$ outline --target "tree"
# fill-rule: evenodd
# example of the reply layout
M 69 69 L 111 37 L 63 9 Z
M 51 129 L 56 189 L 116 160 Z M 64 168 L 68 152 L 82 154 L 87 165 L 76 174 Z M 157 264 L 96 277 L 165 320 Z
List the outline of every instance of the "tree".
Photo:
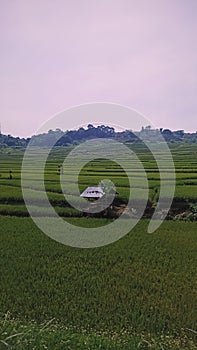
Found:
M 87 128 L 88 126 L 88 129 L 91 129 L 95 127 L 91 124 L 88 124 Z

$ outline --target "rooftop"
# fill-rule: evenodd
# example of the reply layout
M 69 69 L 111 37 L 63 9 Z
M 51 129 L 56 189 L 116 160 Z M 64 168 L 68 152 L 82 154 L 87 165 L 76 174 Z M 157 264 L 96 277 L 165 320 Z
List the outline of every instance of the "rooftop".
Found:
M 87 198 L 102 198 L 105 194 L 105 193 L 102 187 L 98 186 L 92 186 L 94 187 L 89 187 L 83 191 L 83 192 L 80 196 L 80 197 Z

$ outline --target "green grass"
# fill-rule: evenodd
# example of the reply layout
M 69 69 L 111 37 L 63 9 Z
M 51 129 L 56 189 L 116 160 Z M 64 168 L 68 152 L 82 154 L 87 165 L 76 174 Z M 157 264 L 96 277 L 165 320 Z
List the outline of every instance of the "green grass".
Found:
M 197 185 L 184 185 L 182 186 L 178 186 L 176 187 L 175 196 L 177 198 L 189 199 L 196 202 L 197 194 Z
M 0 349 L 56 349 L 121 349 L 125 350 L 140 349 L 170 350 L 195 349 L 195 336 L 197 320 L 196 288 L 197 262 L 197 247 L 196 222 L 165 221 L 156 233 L 152 235 L 146 234 L 148 221 L 144 219 L 139 222 L 135 229 L 119 241 L 108 246 L 92 249 L 76 249 L 64 246 L 48 238 L 32 222 L 23 201 L 20 172 L 23 154 L 23 149 L 0 150 L 0 269 L 1 273 L 0 284 Z M 65 217 L 64 219 L 76 225 L 88 227 L 102 226 L 110 223 L 108 219 L 79 218 L 82 214 L 67 204 L 62 193 L 57 170 L 70 148 L 56 148 L 51 153 L 45 169 L 45 188 L 49 199 L 58 214 Z M 194 204 L 196 200 L 197 163 L 196 158 L 196 145 L 189 145 L 172 144 L 171 147 L 176 169 L 176 185 L 175 200 L 184 207 L 185 203 Z M 129 195 L 129 183 L 125 173 L 117 164 L 107 161 L 95 160 L 82 169 L 79 178 L 79 187 L 81 192 L 89 185 L 97 185 L 100 180 L 108 178 L 114 182 L 120 197 L 127 199 Z M 135 149 L 146 170 L 149 183 L 149 199 L 154 204 L 158 197 L 160 185 L 158 168 L 153 158 L 142 145 L 134 145 Z M 46 216 L 47 212 L 43 205 L 39 182 L 41 175 L 38 168 L 28 173 L 28 178 L 31 189 L 31 206 L 36 216 Z M 73 181 L 74 166 L 68 169 L 69 178 L 68 191 L 77 204 L 80 199 L 77 195 Z M 134 182 L 133 194 L 138 186 L 142 194 L 141 173 L 129 167 L 128 171 Z M 165 169 L 165 186 L 168 187 L 172 174 L 170 169 Z M 8 179 L 10 169 L 13 174 L 13 179 Z
M 145 330 L 156 333 L 167 331 L 179 330 L 183 328 L 195 328 L 196 320 L 196 309 L 194 304 L 196 296 L 196 287 L 195 283 L 197 262 L 196 247 L 195 223 L 164 222 L 158 233 L 151 235 L 146 234 L 147 221 L 140 222 L 132 232 L 119 241 L 109 246 L 89 250 L 70 248 L 51 240 L 38 230 L 29 218 L 0 217 L 1 231 L 1 251 L 0 262 L 3 273 L 0 283 L 1 297 L 0 303 L 2 312 L 5 313 L 9 310 L 15 317 L 19 316 L 23 319 L 36 320 L 40 322 L 53 317 L 66 324 L 89 328 L 118 330 L 131 327 L 136 331 Z M 87 222 L 87 219 L 73 219 L 72 223 L 80 223 Z M 97 225 L 95 219 L 88 219 L 89 223 Z
M 138 349 L 145 350 L 193 350 L 197 348 L 194 343 L 183 331 L 181 338 L 169 335 L 152 336 L 149 334 L 141 334 L 129 333 L 125 330 L 119 333 L 95 332 L 94 331 L 88 332 L 85 329 L 79 330 L 75 328 L 72 329 L 58 323 L 53 319 L 41 324 L 34 322 L 28 323 L 30 322 L 23 323 L 17 320 L 8 319 L 10 316 L 8 312 L 4 317 L 0 318 L 0 349 L 25 350 L 29 349 L 68 350 L 134 350 Z

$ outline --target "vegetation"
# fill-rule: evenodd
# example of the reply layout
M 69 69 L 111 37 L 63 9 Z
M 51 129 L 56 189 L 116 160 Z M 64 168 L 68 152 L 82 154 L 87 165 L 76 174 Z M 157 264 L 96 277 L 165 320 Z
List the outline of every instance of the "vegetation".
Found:
M 129 334 L 125 329 L 120 333 L 108 334 L 105 332 L 88 332 L 85 330 L 80 331 L 75 328 L 69 328 L 58 323 L 53 319 L 50 320 L 41 324 L 34 322 L 29 323 L 29 322 L 24 323 L 11 319 L 8 312 L 0 321 L 0 327 L 1 331 L 0 336 L 0 348 L 5 349 L 21 350 L 32 349 L 65 350 L 65 349 L 72 350 L 136 350 L 136 349 L 143 350 L 147 349 L 152 350 L 192 350 L 196 349 L 194 342 L 188 338 L 184 331 L 181 339 L 175 336 L 174 337 L 169 335 L 154 336 L 143 334 Z
M 84 328 L 87 332 L 120 333 L 124 330 L 130 334 L 136 334 L 145 333 L 145 338 L 149 334 L 154 334 L 158 336 L 170 334 L 172 338 L 180 338 L 183 331 L 189 336 L 193 335 L 187 329 L 195 330 L 196 320 L 196 287 L 195 283 L 197 259 L 196 254 L 196 239 L 194 223 L 165 222 L 155 235 L 147 235 L 146 230 L 147 224 L 146 220 L 140 222 L 132 232 L 121 240 L 110 246 L 88 250 L 69 248 L 49 239 L 37 229 L 29 218 L 14 218 L 1 217 L 0 224 L 2 229 L 1 238 L 1 251 L 0 262 L 3 273 L 0 284 L 1 294 L 0 304 L 2 313 L 11 312 L 14 319 L 19 318 L 22 323 L 33 320 L 42 323 L 53 318 L 62 326 L 77 328 L 79 334 Z M 74 224 L 97 225 L 96 219 L 79 219 L 70 219 Z
M 177 143 L 170 146 L 176 169 L 176 188 L 174 201 L 167 218 L 178 220 L 196 220 L 196 208 L 197 178 L 196 147 L 195 143 L 190 145 Z M 20 149 L 10 149 L 8 153 L 3 149 L 0 158 L 0 215 L 6 215 L 29 216 L 24 204 L 21 187 L 21 176 L 20 172 L 24 150 Z M 120 205 L 126 205 L 130 192 L 129 182 L 125 171 L 116 163 L 103 160 L 94 160 L 86 165 L 82 170 L 79 177 L 79 186 L 81 193 L 87 187 L 97 185 L 105 179 L 112 180 L 118 193 L 114 204 L 119 208 Z M 69 203 L 65 200 L 60 183 L 60 176 L 64 171 L 62 164 L 65 156 L 71 148 L 69 147 L 55 147 L 48 158 L 45 171 L 45 188 L 49 199 L 51 203 L 60 216 L 68 217 L 72 216 L 77 217 L 81 217 L 82 213 L 71 207 Z M 149 197 L 144 215 L 145 218 L 151 218 L 159 195 L 160 185 L 160 180 L 159 171 L 156 163 L 153 157 L 145 146 L 137 143 L 131 146 L 141 160 L 146 171 L 149 185 Z M 31 196 L 32 206 L 38 206 L 34 208 L 34 213 L 37 209 L 37 215 L 44 215 L 43 203 L 41 197 L 39 182 L 40 176 L 39 169 L 35 169 L 29 176 L 31 183 Z M 76 195 L 76 188 L 73 179 L 73 169 L 66 170 L 70 182 L 66 192 L 75 203 L 80 203 L 81 201 L 78 195 Z M 141 192 L 141 197 L 144 198 L 144 190 L 141 181 L 141 173 L 131 169 L 130 168 L 129 173 L 135 181 L 135 185 L 132 189 L 132 194 L 134 197 L 136 189 Z M 172 175 L 171 170 L 165 169 L 165 182 L 167 187 Z M 111 216 L 116 217 L 118 210 Z M 101 213 L 102 217 L 106 213 Z
M 96 127 L 91 124 L 89 124 L 86 129 L 81 127 L 77 130 L 71 130 L 63 131 L 60 129 L 50 130 L 46 133 L 29 138 L 25 139 L 25 138 L 14 137 L 10 135 L 6 135 L 0 134 L 0 146 L 3 147 L 9 146 L 7 147 L 26 147 L 30 140 L 35 141 L 37 145 L 44 146 L 50 145 L 52 141 L 57 146 L 65 146 L 77 143 L 86 140 L 94 138 L 112 138 L 122 142 L 141 142 L 140 139 L 145 137 L 152 138 L 156 141 L 160 134 L 168 142 L 187 142 L 192 143 L 197 142 L 197 133 L 186 133 L 182 130 L 171 131 L 170 129 L 165 129 L 161 128 L 156 130 L 151 128 L 150 126 L 142 127 L 141 131 L 124 130 L 120 132 L 116 132 L 114 128 L 109 126 L 101 125 Z
M 1 251 L 0 258 L 1 277 L 0 284 L 1 295 L 0 300 L 0 349 L 47 349 L 51 350 L 70 349 L 110 349 L 117 350 L 148 349 L 161 350 L 165 349 L 178 350 L 195 349 L 197 316 L 196 294 L 197 238 L 195 231 L 196 227 L 196 193 L 197 179 L 196 144 L 170 143 L 176 169 L 176 188 L 175 197 L 168 218 L 154 235 L 147 235 L 148 219 L 158 198 L 160 183 L 158 169 L 153 157 L 144 145 L 136 142 L 134 147 L 146 170 L 150 188 L 148 205 L 150 210 L 130 233 L 115 243 L 101 248 L 87 249 L 76 249 L 59 244 L 43 234 L 33 223 L 24 204 L 21 187 L 21 167 L 24 149 L 19 147 L 15 148 L 1 148 L 0 161 L 0 247 Z M 49 200 L 59 215 L 75 225 L 90 227 L 106 225 L 113 220 L 108 217 L 84 217 L 83 213 L 73 208 L 65 201 L 60 184 L 60 176 L 65 170 L 62 165 L 65 156 L 72 147 L 55 147 L 48 158 L 45 170 L 45 186 Z M 128 202 L 129 186 L 127 175 L 117 164 L 103 160 L 94 160 L 86 165 L 82 170 L 79 177 L 79 187 L 81 192 L 89 185 L 97 185 L 104 179 L 111 179 L 116 187 L 121 205 Z M 28 175 L 32 182 L 32 196 L 36 200 L 32 204 L 35 215 L 47 215 L 40 199 L 39 178 L 39 168 Z M 76 196 L 71 167 L 69 171 L 70 181 L 68 194 L 77 201 L 81 199 Z M 171 170 L 166 168 L 166 186 L 171 176 Z M 130 173 L 137 178 L 136 186 L 140 185 L 140 173 Z

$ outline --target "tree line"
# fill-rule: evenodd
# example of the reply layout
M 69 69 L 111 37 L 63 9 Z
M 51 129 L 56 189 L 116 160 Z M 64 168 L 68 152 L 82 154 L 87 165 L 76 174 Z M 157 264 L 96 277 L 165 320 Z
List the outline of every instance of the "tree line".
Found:
M 141 130 L 135 132 L 131 130 L 117 131 L 112 127 L 103 125 L 97 126 L 90 124 L 85 128 L 81 127 L 76 130 L 71 130 L 63 131 L 58 128 L 55 130 L 50 130 L 46 133 L 41 134 L 32 136 L 32 138 L 26 138 L 14 137 L 10 135 L 6 135 L 0 134 L 0 147 L 26 147 L 30 141 L 30 140 L 35 141 L 35 144 L 41 146 L 48 146 L 53 143 L 57 146 L 65 146 L 79 143 L 83 141 L 95 138 L 111 138 L 124 143 L 129 142 L 140 142 L 147 138 L 151 140 L 160 141 L 160 134 L 168 142 L 197 142 L 197 132 L 193 133 L 185 133 L 184 130 L 179 130 L 173 131 L 169 129 L 152 129 L 149 125 L 141 128 Z

